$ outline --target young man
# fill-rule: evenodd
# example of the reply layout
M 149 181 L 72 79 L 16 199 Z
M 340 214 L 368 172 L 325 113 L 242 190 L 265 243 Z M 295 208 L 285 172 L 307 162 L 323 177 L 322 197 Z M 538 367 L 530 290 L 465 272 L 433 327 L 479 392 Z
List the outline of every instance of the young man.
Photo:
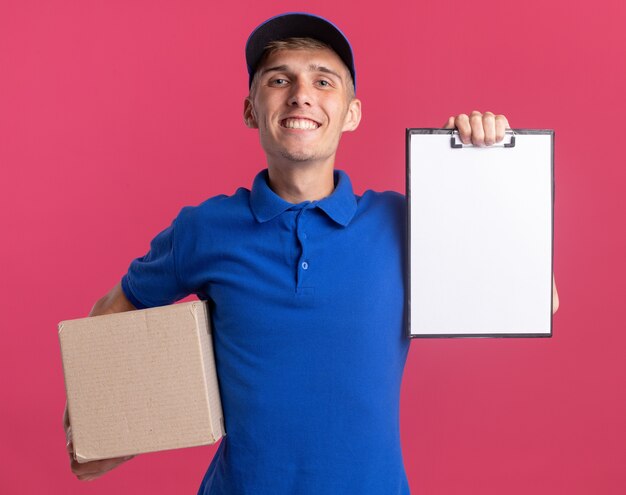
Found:
M 404 334 L 404 290 L 405 201 L 401 194 L 368 192 L 356 197 L 346 174 L 333 168 L 341 134 L 358 128 L 362 104 L 355 96 L 355 71 L 351 47 L 342 33 L 327 20 L 306 14 L 287 14 L 270 19 L 253 32 L 246 47 L 251 92 L 244 102 L 244 121 L 248 127 L 258 129 L 268 168 L 256 176 L 251 190 L 240 188 L 234 195 L 213 197 L 196 207 L 183 208 L 170 227 L 154 237 L 148 254 L 133 261 L 122 281 L 93 307 L 92 315 L 170 304 L 192 293 L 210 301 L 216 357 L 227 432 L 202 482 L 201 494 L 372 494 L 409 493 L 401 452 L 399 430 L 399 392 L 409 341 Z M 450 118 L 445 127 L 457 127 L 464 141 L 486 146 L 503 139 L 508 124 L 505 117 L 477 113 Z M 71 465 L 79 479 L 94 479 L 128 459 L 115 459 Z M 71 455 L 71 429 L 65 416 L 69 450 Z

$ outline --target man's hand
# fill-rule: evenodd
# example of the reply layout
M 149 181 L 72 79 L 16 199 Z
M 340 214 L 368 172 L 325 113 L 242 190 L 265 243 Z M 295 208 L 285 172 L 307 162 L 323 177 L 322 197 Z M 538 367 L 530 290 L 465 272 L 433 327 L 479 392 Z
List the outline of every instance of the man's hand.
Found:
M 459 114 L 457 117 L 451 116 L 443 127 L 446 129 L 457 129 L 461 140 L 465 144 L 470 144 L 470 142 L 475 146 L 488 146 L 504 140 L 505 131 L 510 128 L 507 118 L 503 115 L 495 115 L 491 112 L 482 113 L 474 110 L 469 116 L 465 114 Z M 553 274 L 553 283 L 552 288 L 553 294 L 552 313 L 555 314 L 559 307 L 559 299 L 555 280 Z
M 486 146 L 494 144 L 503 140 L 505 135 L 505 130 L 510 129 L 508 121 L 504 115 L 495 115 L 491 112 L 486 112 L 483 114 L 477 111 L 473 111 L 469 116 L 465 114 L 459 114 L 457 117 L 451 116 L 443 127 L 446 129 L 452 129 L 456 127 L 459 133 L 461 141 L 465 144 L 470 144 L 470 142 L 475 146 Z
M 66 403 L 63 420 L 66 436 L 66 446 L 70 459 L 71 469 L 73 473 L 79 480 L 86 481 L 92 480 L 101 476 L 123 463 L 133 458 L 135 456 L 108 459 L 83 463 L 79 463 L 75 460 L 74 455 L 71 428 L 69 421 L 68 409 Z
M 74 450 L 72 438 L 71 426 L 69 420 L 68 408 L 66 403 L 63 417 L 63 421 L 66 437 L 66 448 L 70 458 L 71 470 L 79 480 L 92 480 L 99 477 L 123 463 L 135 456 L 108 459 L 83 463 L 78 463 L 74 457 Z M 127 299 L 119 282 L 112 290 L 103 297 L 97 301 L 89 314 L 91 316 L 110 314 L 121 312 L 135 310 L 135 306 Z
M 554 275 L 553 276 L 553 283 L 552 288 L 553 294 L 552 311 L 553 315 L 556 313 L 559 307 L 559 298 L 556 286 Z

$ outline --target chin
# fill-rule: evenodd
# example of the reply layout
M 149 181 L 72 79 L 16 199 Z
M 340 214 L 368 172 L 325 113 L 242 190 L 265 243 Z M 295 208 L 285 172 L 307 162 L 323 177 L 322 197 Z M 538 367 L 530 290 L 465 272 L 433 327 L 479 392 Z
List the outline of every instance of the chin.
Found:
M 308 153 L 303 151 L 283 151 L 281 154 L 283 158 L 284 158 L 290 161 L 299 162 L 307 162 L 315 159 L 315 157 L 312 153 Z

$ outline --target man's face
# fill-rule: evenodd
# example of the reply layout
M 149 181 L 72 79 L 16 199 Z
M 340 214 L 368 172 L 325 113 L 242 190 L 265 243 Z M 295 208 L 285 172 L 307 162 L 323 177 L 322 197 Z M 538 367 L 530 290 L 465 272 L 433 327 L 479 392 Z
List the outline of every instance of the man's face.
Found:
M 356 129 L 360 120 L 360 101 L 351 97 L 348 69 L 334 51 L 327 49 L 301 50 L 280 50 L 269 55 L 257 70 L 254 93 L 245 101 L 244 118 L 248 126 L 259 129 L 261 143 L 270 164 L 293 162 L 322 163 L 334 163 L 334 158 L 342 132 Z

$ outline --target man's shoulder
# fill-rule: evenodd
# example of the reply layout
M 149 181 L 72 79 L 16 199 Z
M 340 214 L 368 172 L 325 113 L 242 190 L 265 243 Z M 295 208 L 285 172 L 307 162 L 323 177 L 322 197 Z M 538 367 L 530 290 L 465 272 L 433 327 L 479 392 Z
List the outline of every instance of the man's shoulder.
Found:
M 178 223 L 192 224 L 203 223 L 209 221 L 230 220 L 251 215 L 249 206 L 250 190 L 240 186 L 232 195 L 221 194 L 211 197 L 194 206 L 184 206 L 180 211 L 177 218 Z
M 356 195 L 357 202 L 360 210 L 386 210 L 394 212 L 404 211 L 406 204 L 406 196 L 395 191 L 383 191 L 367 190 L 360 196 Z
M 357 208 L 355 219 L 361 225 L 369 226 L 367 228 L 381 228 L 402 229 L 404 225 L 406 217 L 406 200 L 404 195 L 394 191 L 383 191 L 367 190 L 360 196 L 356 196 L 357 202 Z

